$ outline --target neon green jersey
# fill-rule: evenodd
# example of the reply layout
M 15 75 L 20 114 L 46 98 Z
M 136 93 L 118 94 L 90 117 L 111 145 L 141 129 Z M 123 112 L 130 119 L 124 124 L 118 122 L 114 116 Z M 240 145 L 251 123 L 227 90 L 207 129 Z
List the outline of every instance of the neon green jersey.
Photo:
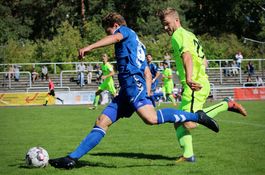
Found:
M 164 86 L 172 86 L 173 84 L 173 82 L 172 78 L 163 78 Z M 172 69 L 168 68 L 167 68 L 165 69 L 164 69 L 162 73 L 165 77 L 172 76 Z
M 188 31 L 181 27 L 180 26 L 173 34 L 171 39 L 172 45 L 174 52 L 174 56 L 176 63 L 176 68 L 179 74 L 179 78 L 183 86 L 186 85 L 186 77 L 185 70 L 182 59 L 181 55 L 185 52 L 189 52 L 192 56 L 193 65 L 193 69 L 192 80 L 201 84 L 209 82 L 208 81 L 208 77 L 205 71 L 205 66 L 203 62 L 205 58 L 202 47 L 194 34 Z
M 102 64 L 101 68 L 102 70 L 102 74 L 105 76 L 110 74 L 113 70 L 113 66 L 108 62 L 106 64 Z M 109 81 L 113 79 L 111 75 L 110 77 L 106 78 L 105 81 Z

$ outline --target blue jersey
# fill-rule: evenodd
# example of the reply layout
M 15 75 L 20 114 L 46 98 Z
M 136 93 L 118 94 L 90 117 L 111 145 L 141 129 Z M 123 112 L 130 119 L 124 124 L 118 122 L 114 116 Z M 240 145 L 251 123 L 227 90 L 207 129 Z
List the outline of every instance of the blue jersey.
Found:
M 148 64 L 150 71 L 152 75 L 152 79 L 154 79 L 158 71 L 158 68 L 156 64 L 152 63 Z M 156 87 L 158 83 L 158 81 L 156 78 L 155 82 L 152 83 L 151 90 L 154 91 L 156 90 Z
M 152 79 L 154 79 L 158 71 L 158 68 L 156 64 L 152 63 L 148 64 L 148 65 L 152 75 Z
M 122 80 L 123 80 L 129 76 L 131 76 L 135 74 L 141 75 L 143 77 L 144 70 L 147 65 L 145 58 L 146 51 L 145 47 L 140 41 L 136 33 L 131 29 L 126 26 L 120 26 L 113 34 L 120 33 L 123 35 L 123 39 L 119 42 L 115 44 L 115 54 L 117 62 L 118 77 L 121 87 L 122 87 L 124 83 Z
M 137 35 L 134 31 L 129 28 L 125 26 L 120 26 L 113 34 L 120 33 L 123 35 L 123 39 L 119 42 L 115 44 L 115 54 L 117 62 L 118 77 L 119 81 L 120 87 L 119 95 L 115 97 L 111 103 L 106 107 L 102 113 L 109 117 L 114 124 L 119 118 L 126 117 L 130 117 L 134 111 L 147 104 L 152 105 L 152 103 L 147 97 L 146 84 L 144 76 L 144 71 L 147 65 L 145 57 L 145 47 L 139 40 Z

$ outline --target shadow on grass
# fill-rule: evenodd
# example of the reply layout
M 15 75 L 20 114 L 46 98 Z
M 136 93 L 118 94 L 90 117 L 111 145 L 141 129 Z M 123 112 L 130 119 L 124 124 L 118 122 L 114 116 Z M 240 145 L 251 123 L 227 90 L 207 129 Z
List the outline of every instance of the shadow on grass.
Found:
M 107 164 L 100 162 L 96 162 L 82 161 L 78 161 L 78 162 L 75 168 L 80 168 L 88 166 L 89 167 L 95 167 L 112 168 L 124 168 L 141 167 L 146 167 L 163 166 L 176 166 L 176 164 L 175 163 L 161 164 L 144 164 L 138 165 L 140 164 L 136 165 L 138 164 L 125 165 L 119 166 L 115 165 Z
M 142 159 L 159 160 L 176 160 L 176 157 L 170 157 L 157 154 L 147 154 L 141 153 L 125 152 L 121 153 L 123 152 L 119 153 L 92 153 L 89 155 L 96 156 L 103 156 L 118 157 L 131 158 L 138 159 Z
M 143 164 L 139 165 L 135 164 L 125 165 L 118 165 L 108 164 L 100 162 L 93 162 L 89 161 L 79 160 L 75 168 L 90 167 L 94 167 L 113 168 L 123 168 L 138 167 L 142 167 L 161 166 L 173 166 L 177 165 L 172 161 L 173 160 L 177 159 L 174 157 L 170 157 L 157 154 L 149 154 L 128 152 L 124 152 L 120 153 L 92 153 L 89 155 L 94 156 L 101 156 L 118 157 L 136 159 L 140 159 L 159 160 L 169 160 L 173 162 L 171 162 L 169 163 L 157 164 L 153 162 L 152 164 L 146 163 L 148 164 Z M 27 166 L 21 161 L 21 163 L 9 165 L 10 166 L 18 166 L 18 168 L 27 169 L 31 169 L 31 168 Z
M 169 163 L 159 164 L 157 164 L 153 162 L 153 164 L 143 164 L 139 165 L 135 164 L 127 165 L 118 166 L 120 165 L 107 164 L 100 162 L 81 161 L 78 161 L 78 163 L 76 166 L 76 168 L 81 168 L 86 166 L 93 167 L 115 168 L 122 168 L 139 167 L 158 166 L 173 166 L 177 165 L 172 160 L 176 160 L 176 157 L 171 157 L 155 154 L 134 153 L 132 152 L 122 152 L 120 153 L 92 153 L 89 155 L 94 156 L 101 156 L 118 157 L 136 159 L 141 159 L 160 160 L 169 160 L 173 162 Z
M 21 162 L 19 163 L 7 165 L 10 167 L 17 167 L 23 169 L 34 169 L 34 167 L 30 167 L 25 164 L 25 160 L 18 160 Z

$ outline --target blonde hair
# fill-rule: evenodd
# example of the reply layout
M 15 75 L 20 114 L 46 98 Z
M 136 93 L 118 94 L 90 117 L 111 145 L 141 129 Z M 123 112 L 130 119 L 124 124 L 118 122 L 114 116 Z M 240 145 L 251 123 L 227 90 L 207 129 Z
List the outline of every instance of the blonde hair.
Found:
M 105 28 L 105 29 L 109 27 L 113 27 L 115 22 L 116 23 L 118 23 L 116 24 L 127 26 L 126 22 L 123 16 L 118 13 L 114 12 L 107 14 L 102 20 L 102 27 Z
M 157 13 L 158 18 L 159 17 L 161 21 L 164 20 L 165 17 L 170 15 L 171 16 L 175 16 L 173 17 L 179 18 L 179 15 L 176 9 L 169 7 L 168 8 L 161 10 Z

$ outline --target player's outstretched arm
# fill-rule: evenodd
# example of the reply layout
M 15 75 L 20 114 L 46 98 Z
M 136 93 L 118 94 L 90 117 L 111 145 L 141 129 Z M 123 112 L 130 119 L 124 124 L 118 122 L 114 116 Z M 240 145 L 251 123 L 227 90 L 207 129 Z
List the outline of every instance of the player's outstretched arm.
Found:
M 79 57 L 82 58 L 86 55 L 84 54 L 91 51 L 94 49 L 106 46 L 119 42 L 123 39 L 123 35 L 120 33 L 116 33 L 118 34 L 109 35 L 101 39 L 94 43 L 83 48 L 79 49 Z

